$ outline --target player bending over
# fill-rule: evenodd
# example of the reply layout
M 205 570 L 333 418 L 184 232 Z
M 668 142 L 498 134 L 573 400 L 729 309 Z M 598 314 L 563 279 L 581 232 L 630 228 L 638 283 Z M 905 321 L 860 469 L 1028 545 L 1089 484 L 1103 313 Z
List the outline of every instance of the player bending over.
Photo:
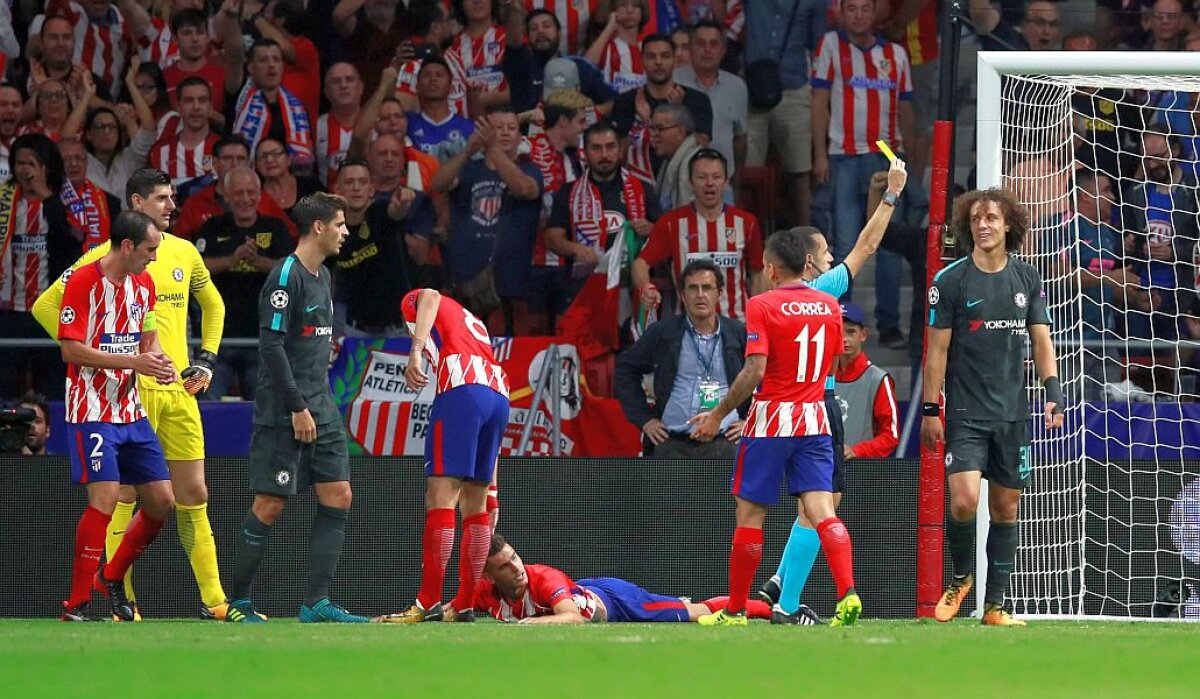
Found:
M 143 374 L 167 384 L 177 380 L 175 369 L 157 341 L 155 311 L 156 291 L 146 267 L 154 258 L 162 237 L 153 220 L 141 212 L 120 213 L 111 226 L 111 249 L 101 259 L 74 272 L 66 284 L 57 333 L 68 368 L 66 403 L 67 438 L 74 482 L 87 486 L 88 504 L 77 526 L 71 592 L 61 617 L 64 621 L 90 621 L 89 604 L 93 585 L 111 600 L 113 617 L 132 622 L 135 613 L 124 592 L 123 578 L 131 563 L 153 542 L 175 502 L 163 451 L 143 412 L 136 374 Z M 131 520 L 122 542 L 103 568 L 98 569 L 107 528 L 117 501 L 121 482 L 136 486 L 144 506 Z
M 509 382 L 503 370 L 494 358 L 486 325 L 458 303 L 429 288 L 410 291 L 402 301 L 402 312 L 413 339 L 405 376 L 408 386 L 419 390 L 430 381 L 422 369 L 426 358 L 436 370 L 436 389 L 425 446 L 425 468 L 427 476 L 426 517 L 423 538 L 421 586 L 415 603 L 408 610 L 378 618 L 387 623 L 417 623 L 427 621 L 474 621 L 474 587 L 482 574 L 493 534 L 488 512 L 488 497 L 501 442 L 509 417 Z M 463 538 L 460 551 L 459 586 L 455 599 L 443 606 L 441 596 L 446 568 L 454 540 L 456 502 L 462 516 Z
M 302 198 L 291 212 L 301 236 L 295 252 L 279 262 L 268 276 L 259 295 L 259 372 L 249 464 L 249 483 L 256 496 L 241 528 L 234 564 L 230 620 L 255 623 L 264 621 L 251 602 L 251 588 L 272 528 L 290 497 L 313 486 L 318 503 L 311 530 L 307 583 L 298 621 L 366 623 L 367 617 L 351 614 L 330 600 L 330 585 L 342 553 L 347 516 L 352 499 L 347 448 L 340 414 L 332 396 L 327 375 L 332 339 L 333 311 L 330 272 L 323 262 L 338 254 L 347 235 L 343 198 L 318 192 Z
M 839 298 L 848 290 L 850 283 L 865 263 L 878 249 L 894 212 L 897 200 L 906 183 L 907 175 L 904 161 L 894 158 L 888 173 L 876 173 L 875 177 L 886 177 L 886 192 L 872 217 L 860 233 L 854 247 L 840 263 L 831 267 L 832 256 L 828 252 L 827 241 L 821 236 L 826 253 L 815 255 L 800 276 L 810 287 Z M 759 596 L 777 608 L 772 615 L 772 624 L 818 625 L 822 622 L 813 610 L 800 602 L 805 585 L 817 558 L 820 542 L 813 519 L 801 511 L 791 530 L 776 573 L 765 584 Z M 827 414 L 831 416 L 830 425 L 834 463 L 833 494 L 835 511 L 840 504 L 845 487 L 844 460 L 844 433 L 840 407 L 837 401 L 834 375 L 832 371 L 825 384 L 824 399 Z
M 591 622 L 691 622 L 725 607 L 728 597 L 719 597 L 696 603 L 680 598 L 651 593 L 634 584 L 618 578 L 593 578 L 574 581 L 562 571 L 549 566 L 525 563 L 503 536 L 493 534 L 483 577 L 476 586 L 474 601 L 476 609 L 487 612 L 499 621 L 550 624 L 573 624 Z M 770 618 L 770 608 L 761 601 L 749 601 L 747 609 L 750 616 L 763 619 Z
M 204 468 L 204 436 L 198 404 L 193 396 L 207 389 L 222 335 L 225 306 L 200 255 L 191 243 L 166 232 L 174 205 L 170 177 L 160 170 L 145 168 L 134 172 L 126 187 L 126 202 L 132 209 L 149 215 L 163 236 L 155 258 L 146 268 L 160 297 L 155 310 L 158 340 L 182 379 L 164 385 L 152 377 L 139 375 L 139 391 L 146 415 L 162 445 L 175 494 L 177 530 L 197 582 L 202 600 L 201 616 L 223 620 L 229 610 L 220 580 L 214 538 L 207 511 L 207 493 Z M 106 553 L 113 557 L 133 516 L 137 492 L 127 484 L 122 487 L 106 536 Z M 51 336 L 56 338 L 59 309 L 69 272 L 52 284 L 36 301 L 32 314 Z M 188 305 L 193 296 L 202 310 L 202 344 L 189 366 L 187 341 Z M 72 272 L 108 254 L 111 243 L 106 242 L 84 254 L 72 267 Z M 132 586 L 132 567 L 125 575 L 125 591 L 133 606 L 135 620 L 142 618 Z
M 1015 560 L 1019 499 L 1031 475 L 1029 414 L 1024 362 L 1026 340 L 1032 342 L 1034 366 L 1045 387 L 1044 422 L 1046 429 L 1059 429 L 1063 423 L 1063 399 L 1049 327 L 1050 321 L 1040 274 L 1034 267 L 1014 256 L 1028 232 L 1029 213 L 1008 190 L 992 189 L 964 194 L 954 205 L 952 226 L 961 235 L 969 230 L 968 254 L 937 273 L 929 290 L 930 325 L 924 374 L 921 437 L 927 449 L 945 441 L 945 460 L 951 507 L 946 527 L 955 576 L 935 608 L 935 617 L 942 622 L 953 620 L 974 581 L 976 514 L 982 477 L 988 477 L 990 523 L 986 548 L 988 564 L 982 624 L 1002 626 L 1025 626 L 1002 608 Z M 943 431 L 939 399 L 945 379 L 946 423 Z
M 751 298 L 747 305 L 747 362 L 716 409 L 693 417 L 693 439 L 710 440 L 718 433 L 721 420 L 753 392 L 754 400 L 743 430 L 732 479 L 737 521 L 730 558 L 728 607 L 698 620 L 703 625 L 745 625 L 748 593 L 762 555 L 763 524 L 768 506 L 777 502 L 781 476 L 786 476 L 789 493 L 799 498 L 798 512 L 818 523 L 816 529 L 838 589 L 837 611 L 831 626 L 853 625 L 863 608 L 854 588 L 851 539 L 843 523 L 836 516 L 833 503 L 833 463 L 829 419 L 823 399 L 825 383 L 842 345 L 842 318 L 836 298 L 805 285 L 802 273 L 819 257 L 827 259 L 828 251 L 823 237 L 815 228 L 801 227 L 775 233 L 767 242 L 764 254 L 764 270 L 773 290 Z

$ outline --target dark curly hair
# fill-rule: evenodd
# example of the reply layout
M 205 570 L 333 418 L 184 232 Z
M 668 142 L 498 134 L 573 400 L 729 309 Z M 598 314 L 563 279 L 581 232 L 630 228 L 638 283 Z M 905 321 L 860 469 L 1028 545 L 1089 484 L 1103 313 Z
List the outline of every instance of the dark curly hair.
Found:
M 1008 189 L 995 187 L 983 190 L 975 190 L 964 194 L 955 199 L 951 221 L 951 227 L 957 238 L 959 248 L 967 254 L 973 253 L 974 241 L 971 231 L 971 215 L 977 204 L 996 203 L 1008 228 L 1005 238 L 1005 249 L 1011 253 L 1018 252 L 1022 247 L 1030 225 L 1028 209 L 1018 201 L 1015 195 Z

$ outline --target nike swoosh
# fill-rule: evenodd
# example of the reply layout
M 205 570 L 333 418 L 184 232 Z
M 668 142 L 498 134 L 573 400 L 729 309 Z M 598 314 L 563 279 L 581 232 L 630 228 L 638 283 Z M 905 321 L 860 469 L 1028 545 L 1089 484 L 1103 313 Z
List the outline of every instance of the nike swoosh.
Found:
M 979 300 L 967 301 L 966 306 L 969 308 L 971 308 L 983 302 L 983 301 L 984 300 L 980 299 Z
M 314 305 L 306 307 L 306 312 L 311 312 L 315 310 L 320 307 L 320 304 L 314 304 Z

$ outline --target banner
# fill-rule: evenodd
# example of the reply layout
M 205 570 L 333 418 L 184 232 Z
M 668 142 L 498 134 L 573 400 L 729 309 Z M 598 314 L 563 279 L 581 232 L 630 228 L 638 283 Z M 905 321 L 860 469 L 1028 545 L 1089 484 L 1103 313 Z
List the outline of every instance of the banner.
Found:
M 418 392 L 409 388 L 404 378 L 410 347 L 409 338 L 344 338 L 330 373 L 331 389 L 342 413 L 351 443 L 351 453 L 387 456 L 422 455 L 433 401 L 435 380 Z M 575 345 L 559 344 L 560 379 L 556 393 L 560 420 L 559 453 L 563 456 L 636 456 L 640 451 L 640 431 L 626 420 L 615 400 L 593 396 L 582 378 L 580 356 Z M 493 338 L 493 353 L 509 377 L 511 392 L 510 422 L 502 443 L 501 454 L 514 456 L 525 424 L 532 419 L 533 427 L 525 455 L 552 456 L 552 417 L 545 400 L 530 416 L 534 390 L 549 348 L 556 344 L 554 338 Z

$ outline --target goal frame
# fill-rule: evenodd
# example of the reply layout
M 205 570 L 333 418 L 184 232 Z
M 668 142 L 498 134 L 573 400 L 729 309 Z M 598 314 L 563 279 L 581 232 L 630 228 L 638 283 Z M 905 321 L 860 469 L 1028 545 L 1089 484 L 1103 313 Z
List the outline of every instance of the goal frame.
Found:
M 981 51 L 977 54 L 976 151 L 977 188 L 984 189 L 1001 185 L 1004 146 L 1002 116 L 1002 78 L 1007 75 L 1044 76 L 1088 75 L 1099 76 L 1200 76 L 1200 53 L 1086 51 Z M 987 479 L 981 482 L 979 504 L 977 509 L 976 572 L 987 571 L 986 536 L 990 518 L 987 503 Z M 1150 620 L 1137 617 L 1112 617 L 1085 615 L 1039 615 L 1038 618 L 1135 621 Z M 1081 564 L 1086 568 L 1085 533 L 1081 532 L 1079 551 Z M 976 594 L 976 616 L 982 616 L 983 594 Z M 1087 587 L 1082 576 L 1077 594 L 1082 604 Z M 1082 495 L 1086 506 L 1086 489 Z M 1080 446 L 1086 448 L 1086 438 Z

